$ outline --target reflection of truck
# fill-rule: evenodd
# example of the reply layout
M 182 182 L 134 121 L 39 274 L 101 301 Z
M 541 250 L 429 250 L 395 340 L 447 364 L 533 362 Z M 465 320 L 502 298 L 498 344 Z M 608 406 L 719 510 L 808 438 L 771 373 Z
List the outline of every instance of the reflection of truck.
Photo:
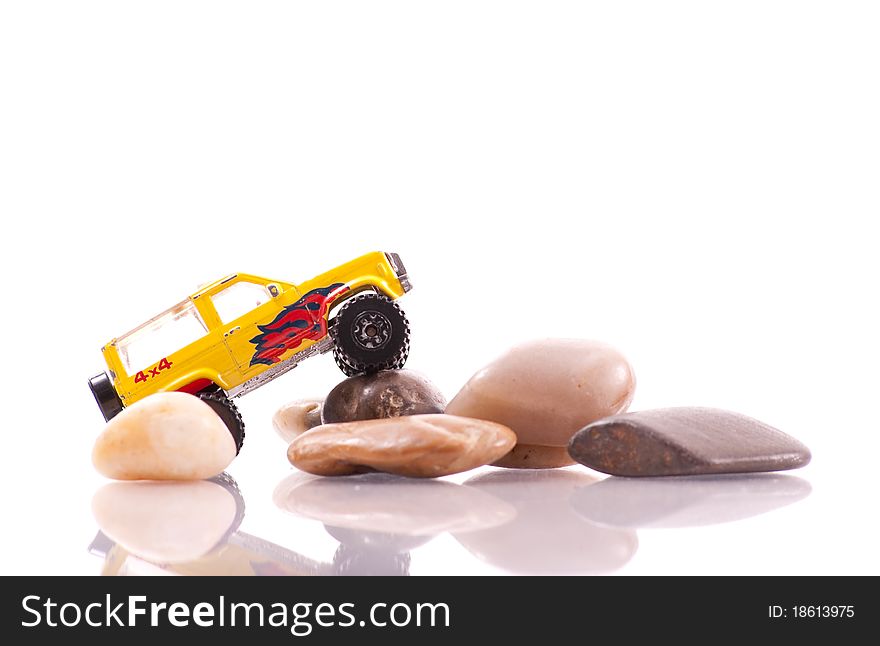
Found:
M 220 414 L 240 446 L 244 435 L 243 423 L 231 399 L 255 389 L 296 366 L 302 359 L 333 349 L 336 362 L 346 375 L 403 367 L 409 351 L 409 326 L 405 315 L 394 301 L 411 288 L 406 271 L 397 253 L 371 252 L 299 285 L 237 273 L 210 284 L 130 332 L 109 342 L 101 349 L 109 370 L 94 377 L 88 383 L 107 421 L 127 406 L 155 392 L 180 391 L 198 395 Z

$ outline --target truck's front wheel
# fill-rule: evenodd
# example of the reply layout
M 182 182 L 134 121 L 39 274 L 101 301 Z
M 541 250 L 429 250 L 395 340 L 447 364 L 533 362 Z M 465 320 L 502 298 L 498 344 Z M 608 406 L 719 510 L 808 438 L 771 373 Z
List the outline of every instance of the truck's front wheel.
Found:
M 345 302 L 339 310 L 330 329 L 335 343 L 334 356 L 341 370 L 348 376 L 402 368 L 409 354 L 410 329 L 408 321 L 398 304 L 385 296 L 373 293 L 362 293 Z

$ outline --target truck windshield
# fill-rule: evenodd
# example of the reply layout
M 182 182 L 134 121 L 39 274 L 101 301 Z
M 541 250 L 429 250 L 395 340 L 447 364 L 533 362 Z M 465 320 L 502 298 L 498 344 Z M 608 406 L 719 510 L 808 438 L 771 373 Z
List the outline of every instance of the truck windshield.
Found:
M 207 331 L 192 301 L 187 299 L 155 317 L 117 340 L 117 348 L 123 364 L 128 374 L 145 369 L 153 364 L 202 337 Z

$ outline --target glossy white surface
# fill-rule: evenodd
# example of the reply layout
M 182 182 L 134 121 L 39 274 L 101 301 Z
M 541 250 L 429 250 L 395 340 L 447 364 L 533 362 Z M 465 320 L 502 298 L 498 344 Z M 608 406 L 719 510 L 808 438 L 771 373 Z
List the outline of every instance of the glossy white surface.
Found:
M 425 574 L 785 573 L 877 571 L 878 559 L 872 544 L 877 521 L 870 509 L 870 470 L 832 468 L 834 458 L 857 464 L 865 458 L 819 448 L 815 464 L 799 472 L 719 477 L 660 479 L 610 479 L 581 467 L 541 471 L 526 471 L 486 468 L 440 480 L 413 480 L 381 475 L 323 479 L 294 471 L 285 461 L 283 443 L 270 430 L 267 410 L 261 428 L 253 399 L 241 402 L 251 424 L 245 449 L 229 470 L 241 493 L 210 483 L 181 483 L 105 483 L 84 464 L 70 466 L 79 476 L 68 478 L 32 477 L 11 504 L 21 520 L 5 537 L 4 572 L 177 573 L 333 574 L 350 573 Z M 84 443 L 67 436 L 62 444 Z
M 431 483 L 295 482 L 270 418 L 288 400 L 326 393 L 341 378 L 330 357 L 317 358 L 240 401 L 249 430 L 244 450 L 228 469 L 241 488 L 247 510 L 226 544 L 247 546 L 234 567 L 251 570 L 249 551 L 260 554 L 263 572 L 391 571 L 424 574 L 539 572 L 688 573 L 880 573 L 876 475 L 880 444 L 876 407 L 880 359 L 877 232 L 880 131 L 880 8 L 867 2 L 450 2 L 261 3 L 259 7 L 213 2 L 48 2 L 0 4 L 0 207 L 4 244 L 2 254 L 3 530 L 0 534 L 0 573 L 170 572 L 126 553 L 110 563 L 86 550 L 100 527 L 91 506 L 104 481 L 90 467 L 91 444 L 103 425 L 85 382 L 102 368 L 99 346 L 182 299 L 199 284 L 239 270 L 299 281 L 373 248 L 399 251 L 415 286 L 402 303 L 415 331 L 409 367 L 426 373 L 450 398 L 478 367 L 519 340 L 543 336 L 596 338 L 618 347 L 634 366 L 638 383 L 632 409 L 699 404 L 736 410 L 776 426 L 809 445 L 813 464 L 791 476 L 662 482 L 607 481 L 581 467 L 542 475 L 482 470 Z M 162 528 L 163 504 L 134 520 L 164 537 L 187 528 Z M 178 555 L 204 550 L 205 535 L 189 544 L 181 536 Z M 217 571 L 218 558 L 208 554 L 190 570 Z M 119 541 L 132 521 L 114 520 L 112 534 Z M 128 548 L 162 553 L 127 539 Z
M 96 519 L 101 532 L 92 547 L 93 554 L 123 572 L 134 572 L 144 561 L 178 574 L 193 570 L 228 574 L 243 566 L 258 574 L 282 572 L 290 574 L 409 574 L 419 563 L 433 541 L 458 543 L 449 566 L 521 574 L 599 574 L 627 570 L 638 555 L 640 530 L 673 529 L 686 540 L 686 530 L 742 521 L 797 503 L 810 495 L 810 484 L 796 476 L 770 474 L 662 480 L 599 479 L 579 469 L 544 471 L 487 470 L 469 477 L 460 484 L 447 481 L 415 481 L 380 475 L 332 479 L 293 474 L 280 482 L 273 495 L 276 507 L 292 519 L 275 519 L 278 524 L 324 530 L 316 542 L 336 547 L 331 561 L 307 557 L 316 541 L 292 536 L 271 545 L 247 532 L 247 499 L 239 490 L 212 483 L 149 484 L 119 483 L 104 486 L 96 496 Z M 765 548 L 770 553 L 780 548 L 778 540 L 767 540 Z M 226 518 L 227 524 L 219 529 L 217 518 Z M 231 505 L 239 509 L 239 514 L 229 514 Z M 213 489 L 212 499 L 202 489 Z

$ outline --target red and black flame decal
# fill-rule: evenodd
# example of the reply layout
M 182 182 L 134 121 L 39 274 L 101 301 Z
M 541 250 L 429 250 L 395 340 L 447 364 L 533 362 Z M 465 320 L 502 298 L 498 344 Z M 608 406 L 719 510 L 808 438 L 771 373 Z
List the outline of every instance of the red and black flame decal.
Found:
M 251 367 L 259 364 L 272 365 L 279 362 L 282 354 L 298 347 L 306 340 L 319 340 L 327 334 L 326 314 L 329 304 L 341 294 L 349 290 L 348 286 L 343 283 L 336 283 L 329 286 L 311 290 L 294 303 L 284 308 L 271 323 L 257 326 L 261 333 L 250 340 L 256 347 L 250 362 Z

